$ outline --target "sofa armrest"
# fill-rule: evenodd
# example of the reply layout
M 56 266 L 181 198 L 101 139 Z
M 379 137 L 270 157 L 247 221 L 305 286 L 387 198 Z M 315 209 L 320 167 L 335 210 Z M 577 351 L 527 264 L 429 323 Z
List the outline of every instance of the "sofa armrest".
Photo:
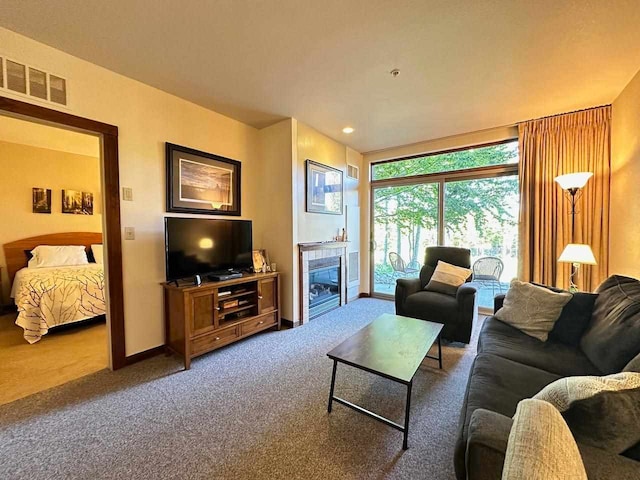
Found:
M 403 315 L 404 311 L 404 304 L 408 296 L 421 290 L 422 286 L 419 278 L 405 278 L 401 279 L 398 279 L 396 285 L 395 296 L 396 314 Z
M 505 296 L 505 294 L 499 294 L 494 297 L 494 314 L 501 308 L 502 308 L 504 302 Z
M 513 421 L 509 417 L 484 409 L 478 409 L 473 412 L 470 420 L 468 431 L 466 457 L 467 480 L 501 480 L 509 436 Z

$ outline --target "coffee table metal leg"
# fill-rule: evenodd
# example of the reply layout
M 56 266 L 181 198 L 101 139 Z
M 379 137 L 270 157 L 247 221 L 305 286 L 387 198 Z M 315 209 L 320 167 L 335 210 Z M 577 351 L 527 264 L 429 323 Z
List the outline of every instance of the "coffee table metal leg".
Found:
M 438 352 L 439 368 L 442 369 L 442 358 L 441 339 L 441 335 L 438 335 Z
M 410 412 L 411 401 L 412 385 L 412 379 L 407 385 L 407 393 L 406 402 L 405 417 L 403 435 L 403 450 L 408 450 L 408 435 Z
M 332 405 L 334 394 L 335 378 L 336 376 L 337 362 L 338 361 L 334 360 L 333 367 L 331 383 L 329 396 L 328 407 L 328 412 L 331 413 L 332 409 Z

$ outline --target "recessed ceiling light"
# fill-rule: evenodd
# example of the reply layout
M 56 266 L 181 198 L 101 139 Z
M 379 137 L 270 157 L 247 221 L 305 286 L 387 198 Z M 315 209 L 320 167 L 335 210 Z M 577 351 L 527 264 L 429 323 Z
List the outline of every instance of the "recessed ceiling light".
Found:
M 346 134 L 350 134 L 354 132 L 354 128 L 350 127 L 346 127 L 341 131 Z

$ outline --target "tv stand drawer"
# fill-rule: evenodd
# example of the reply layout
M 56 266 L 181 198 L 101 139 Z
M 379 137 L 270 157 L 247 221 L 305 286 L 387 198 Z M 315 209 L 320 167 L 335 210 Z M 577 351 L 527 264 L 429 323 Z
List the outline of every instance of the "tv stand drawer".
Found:
M 207 334 L 201 335 L 192 339 L 192 356 L 226 345 L 231 343 L 239 337 L 237 327 L 238 326 L 212 332 Z
M 275 313 L 255 318 L 241 325 L 241 335 L 245 335 L 265 329 L 271 327 L 275 326 L 277 323 L 277 317 Z

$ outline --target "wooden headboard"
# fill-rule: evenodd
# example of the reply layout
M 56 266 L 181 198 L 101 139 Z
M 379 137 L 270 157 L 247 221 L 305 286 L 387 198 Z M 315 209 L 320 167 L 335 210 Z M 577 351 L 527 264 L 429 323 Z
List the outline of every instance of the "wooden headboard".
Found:
M 8 274 L 11 285 L 17 271 L 27 266 L 27 259 L 25 254 L 25 250 L 31 250 L 40 245 L 84 245 L 87 249 L 93 244 L 102 244 L 102 233 L 86 232 L 65 232 L 31 237 L 4 244 L 3 248 L 5 256 Z

